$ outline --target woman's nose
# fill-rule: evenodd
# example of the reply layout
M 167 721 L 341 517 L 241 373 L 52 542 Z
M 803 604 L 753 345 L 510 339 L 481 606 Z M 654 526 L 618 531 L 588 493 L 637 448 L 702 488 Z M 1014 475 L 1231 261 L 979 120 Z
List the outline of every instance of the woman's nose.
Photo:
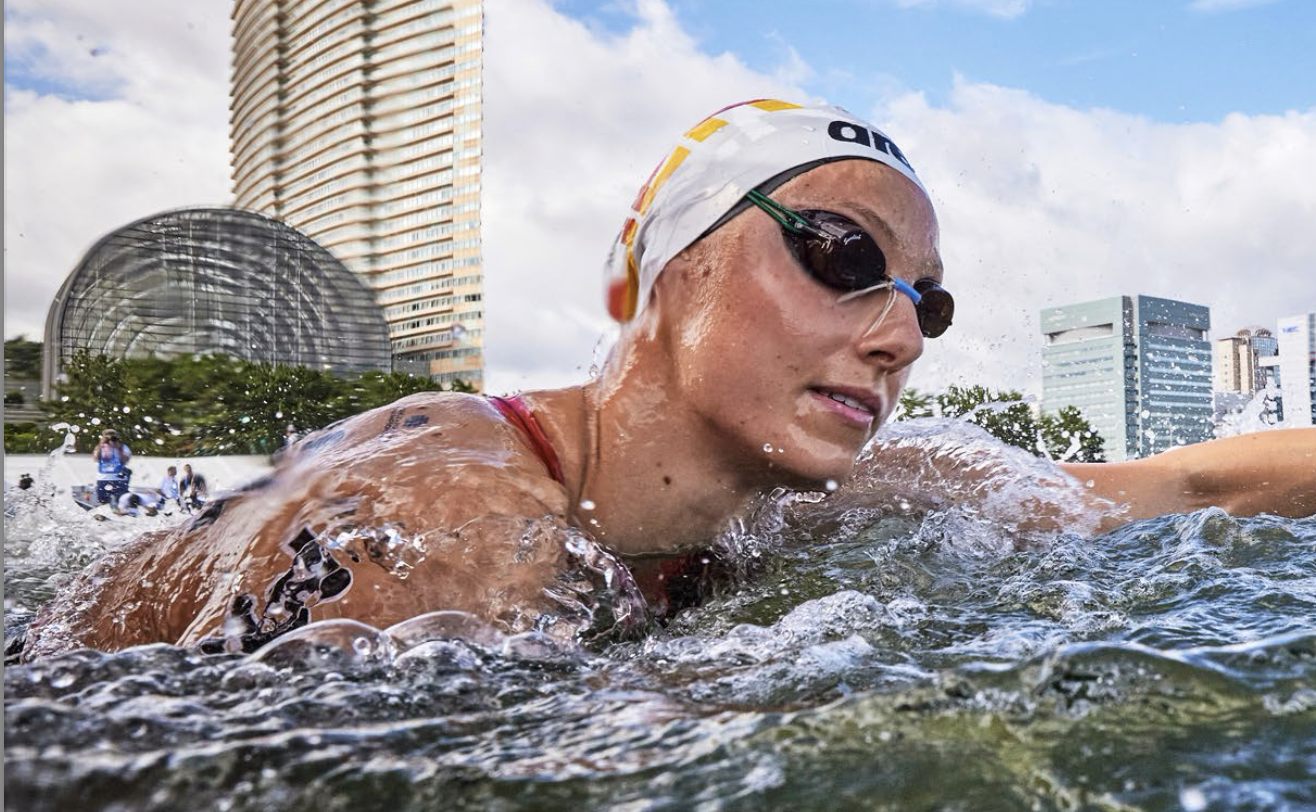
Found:
M 892 289 L 886 297 L 877 297 L 876 312 L 870 311 L 873 320 L 866 325 L 858 339 L 856 348 L 866 361 L 878 364 L 889 371 L 895 371 L 910 365 L 922 355 L 924 338 L 920 329 L 915 305 L 909 297 Z

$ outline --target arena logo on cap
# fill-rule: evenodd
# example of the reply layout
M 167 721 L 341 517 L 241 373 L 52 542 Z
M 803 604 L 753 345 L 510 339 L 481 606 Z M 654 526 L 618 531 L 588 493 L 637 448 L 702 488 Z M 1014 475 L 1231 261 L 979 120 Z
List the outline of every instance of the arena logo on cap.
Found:
M 859 144 L 887 154 L 898 160 L 913 173 L 914 169 L 898 147 L 881 133 L 844 120 L 833 120 L 828 127 L 828 135 L 835 140 Z

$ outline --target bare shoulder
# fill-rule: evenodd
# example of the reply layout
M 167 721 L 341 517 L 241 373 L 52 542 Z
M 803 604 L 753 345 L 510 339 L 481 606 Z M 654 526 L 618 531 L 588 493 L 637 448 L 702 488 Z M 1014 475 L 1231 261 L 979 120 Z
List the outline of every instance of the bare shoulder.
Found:
M 390 495 L 443 496 L 442 502 L 451 504 L 461 492 L 476 498 L 462 502 L 482 513 L 560 513 L 565 507 L 565 493 L 527 444 L 520 431 L 505 420 L 497 407 L 486 398 L 467 393 L 418 393 L 318 430 L 300 441 L 280 466 L 275 476 L 291 480 L 322 479 L 333 481 L 333 491 L 371 493 L 370 483 L 387 484 Z M 502 503 L 508 499 L 525 503 L 520 507 Z

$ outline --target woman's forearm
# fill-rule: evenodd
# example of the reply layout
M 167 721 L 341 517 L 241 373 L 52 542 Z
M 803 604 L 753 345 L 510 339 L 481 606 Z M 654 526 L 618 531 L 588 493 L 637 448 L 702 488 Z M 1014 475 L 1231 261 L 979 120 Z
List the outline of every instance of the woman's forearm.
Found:
M 1274 514 L 1289 517 L 1305 517 L 1316 513 L 1316 428 L 1265 431 L 1182 447 L 1145 459 L 1125 463 L 1065 464 L 1060 467 L 1087 484 L 1094 495 L 1128 506 L 1127 518 L 1140 518 L 1218 506 L 1235 515 Z

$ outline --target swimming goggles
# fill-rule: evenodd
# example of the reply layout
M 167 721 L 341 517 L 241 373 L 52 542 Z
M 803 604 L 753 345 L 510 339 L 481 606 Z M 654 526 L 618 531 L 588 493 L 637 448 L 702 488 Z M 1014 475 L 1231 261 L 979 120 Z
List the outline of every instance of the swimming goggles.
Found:
M 912 285 L 887 273 L 884 253 L 869 233 L 848 217 L 832 212 L 820 210 L 792 210 L 756 190 L 751 190 L 745 198 L 763 210 L 781 226 L 786 243 L 801 266 L 817 281 L 825 286 L 844 293 L 843 300 L 875 290 L 892 287 L 909 297 L 915 305 L 920 330 L 925 337 L 934 338 L 943 334 L 952 322 L 954 304 L 952 296 L 931 278 L 922 278 Z

